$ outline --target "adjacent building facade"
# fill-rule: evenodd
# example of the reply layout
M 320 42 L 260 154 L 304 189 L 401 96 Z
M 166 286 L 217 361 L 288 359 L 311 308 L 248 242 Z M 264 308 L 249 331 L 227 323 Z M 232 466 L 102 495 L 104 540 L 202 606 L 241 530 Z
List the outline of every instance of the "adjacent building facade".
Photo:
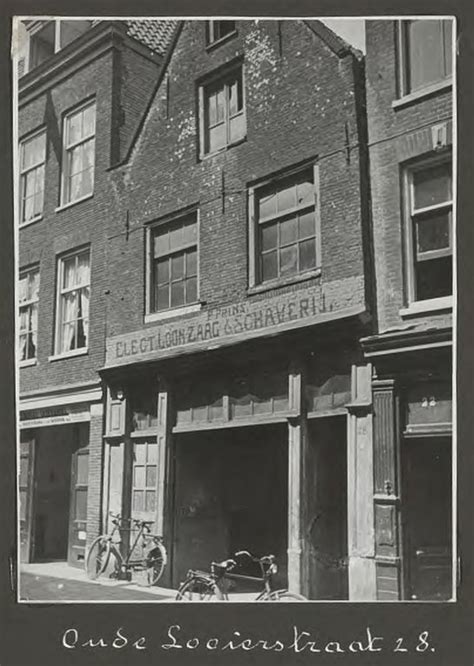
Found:
M 453 299 L 453 20 L 366 21 L 367 49 L 367 104 L 375 266 L 377 289 L 377 334 L 362 341 L 366 359 L 373 363 L 375 553 L 378 599 L 450 599 L 453 593 L 452 459 L 452 321 Z
M 29 68 L 19 81 L 20 193 L 20 505 L 22 557 L 27 560 L 63 559 L 80 566 L 88 542 L 107 528 L 110 511 L 154 521 L 154 530 L 164 535 L 170 557 L 165 583 L 176 587 L 189 567 L 203 567 L 240 549 L 277 555 L 281 584 L 312 599 L 368 599 L 451 598 L 451 464 L 452 154 L 451 35 L 448 21 L 368 21 L 366 59 L 318 21 L 228 21 L 36 22 L 29 25 Z
M 168 30 L 166 23 L 148 40 L 149 26 L 114 22 L 50 20 L 27 22 L 24 55 L 20 63 L 18 105 L 19 163 L 19 294 L 20 468 L 21 557 L 27 561 L 62 559 L 80 566 L 84 559 L 86 534 L 98 532 L 100 524 L 103 416 L 102 386 L 97 370 L 103 364 L 106 332 L 105 299 L 108 237 L 106 224 L 111 194 L 106 171 L 123 156 L 147 101 L 143 91 L 150 91 L 157 80 Z

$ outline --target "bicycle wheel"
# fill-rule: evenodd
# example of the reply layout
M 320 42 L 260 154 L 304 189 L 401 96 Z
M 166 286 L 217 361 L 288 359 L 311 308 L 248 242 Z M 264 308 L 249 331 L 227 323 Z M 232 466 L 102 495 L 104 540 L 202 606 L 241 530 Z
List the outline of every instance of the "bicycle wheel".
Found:
M 175 600 L 180 601 L 192 602 L 193 601 L 211 601 L 214 596 L 214 586 L 213 582 L 203 578 L 191 578 L 182 583 L 178 590 Z
M 94 580 L 104 573 L 108 565 L 110 556 L 110 541 L 106 536 L 101 535 L 94 540 L 89 549 L 85 564 L 86 574 L 90 579 Z
M 167 562 L 167 553 L 163 544 L 155 537 L 151 537 L 148 543 L 145 543 L 143 549 L 143 559 L 133 565 L 134 580 L 138 585 L 145 586 L 151 586 L 156 584 L 162 575 Z
M 263 600 L 272 601 L 295 602 L 307 601 L 307 599 L 302 595 L 288 591 L 290 590 L 282 589 L 271 592 L 269 596 Z

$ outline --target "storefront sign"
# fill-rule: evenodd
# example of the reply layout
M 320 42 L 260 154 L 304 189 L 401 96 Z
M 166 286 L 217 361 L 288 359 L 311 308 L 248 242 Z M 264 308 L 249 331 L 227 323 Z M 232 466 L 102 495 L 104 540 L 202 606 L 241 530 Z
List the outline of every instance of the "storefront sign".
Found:
M 35 410 L 24 411 L 20 413 L 20 428 L 42 427 L 80 422 L 90 421 L 90 413 L 89 409 L 78 409 L 63 407 L 54 407 Z
M 129 364 L 137 361 L 172 356 L 183 351 L 192 351 L 200 349 L 212 349 L 244 340 L 352 315 L 361 314 L 365 309 L 362 277 L 349 280 L 337 281 L 323 287 L 319 285 L 272 297 L 263 296 L 258 300 L 249 300 L 219 308 L 212 308 L 196 315 L 165 323 L 134 333 L 110 338 L 107 342 L 106 367 Z

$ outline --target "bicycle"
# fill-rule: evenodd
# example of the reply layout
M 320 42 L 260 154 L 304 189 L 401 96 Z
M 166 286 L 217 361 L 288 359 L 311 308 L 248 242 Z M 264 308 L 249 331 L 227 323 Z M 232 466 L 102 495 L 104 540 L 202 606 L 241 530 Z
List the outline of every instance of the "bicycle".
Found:
M 263 583 L 263 588 L 253 601 L 307 601 L 304 596 L 285 589 L 274 590 L 272 582 L 274 576 L 278 571 L 278 566 L 273 555 L 268 555 L 261 557 L 256 557 L 246 550 L 235 552 L 234 558 L 245 556 L 260 566 L 261 576 L 253 576 L 231 573 L 237 566 L 236 560 L 232 558 L 219 562 L 211 562 L 211 573 L 190 569 L 187 573 L 186 579 L 180 584 L 175 601 L 212 601 L 214 597 L 220 601 L 229 601 L 228 589 L 231 581 L 250 581 Z
M 156 584 L 162 575 L 167 562 L 167 551 L 162 541 L 162 537 L 151 534 L 150 526 L 155 521 L 148 521 L 133 519 L 124 519 L 118 514 L 110 513 L 113 525 L 111 533 L 98 536 L 92 543 L 88 551 L 85 564 L 86 573 L 90 579 L 95 580 L 108 571 L 111 557 L 115 558 L 113 570 L 108 577 L 119 579 L 123 573 L 131 581 L 133 575 L 133 581 L 142 586 L 151 586 Z M 124 558 L 120 548 L 122 531 L 127 531 L 131 533 L 137 528 L 137 533 L 132 545 Z M 129 527 L 123 527 L 126 522 Z

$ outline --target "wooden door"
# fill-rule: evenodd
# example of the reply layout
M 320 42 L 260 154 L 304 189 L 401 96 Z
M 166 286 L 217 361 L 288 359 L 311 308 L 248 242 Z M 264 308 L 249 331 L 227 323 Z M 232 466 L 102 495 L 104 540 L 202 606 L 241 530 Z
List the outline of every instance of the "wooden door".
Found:
M 132 518 L 156 522 L 158 471 L 158 445 L 156 440 L 147 438 L 133 441 L 131 502 L 131 512 Z
M 20 441 L 20 452 L 18 482 L 19 484 L 19 513 L 20 561 L 29 563 L 32 550 L 33 499 L 34 485 L 34 461 L 35 443 L 33 439 L 22 437 Z
M 89 450 L 87 446 L 79 445 L 78 449 L 72 453 L 71 466 L 71 492 L 69 526 L 68 563 L 74 566 L 82 567 L 84 564 L 87 528 L 87 505 L 88 485 L 89 463 Z

